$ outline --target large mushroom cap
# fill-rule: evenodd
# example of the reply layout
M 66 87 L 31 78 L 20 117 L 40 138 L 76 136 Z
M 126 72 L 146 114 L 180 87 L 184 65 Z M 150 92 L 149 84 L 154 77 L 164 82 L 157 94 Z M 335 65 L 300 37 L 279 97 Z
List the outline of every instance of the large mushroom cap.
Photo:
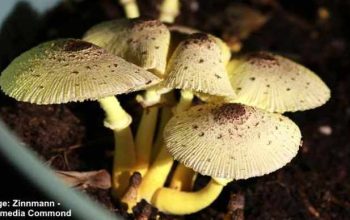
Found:
M 235 179 L 245 179 L 270 173 L 282 167 L 292 159 L 297 154 L 301 140 L 301 134 L 299 128 L 289 119 L 281 115 L 275 113 L 271 113 L 252 107 L 246 106 L 239 104 L 206 104 L 193 107 L 187 111 L 180 113 L 172 118 L 167 125 L 164 132 L 164 138 L 166 146 L 170 153 L 178 160 L 185 165 L 202 174 L 218 178 Z
M 166 72 L 166 78 L 163 82 L 164 87 L 178 89 L 191 90 L 189 91 L 206 93 L 211 95 L 224 96 L 231 96 L 235 94 L 230 84 L 223 60 L 222 52 L 219 46 L 213 38 L 206 34 L 200 33 L 196 33 L 191 35 L 185 40 L 180 43 L 170 58 Z
M 4 93 L 20 101 L 29 102 L 39 104 L 55 104 L 88 100 L 94 100 L 105 97 L 139 90 L 158 82 L 160 80 L 151 73 L 146 71 L 139 67 L 109 53 L 105 50 L 88 42 L 72 39 L 62 39 L 43 43 L 25 52 L 15 59 L 2 73 L 0 80 L 0 85 Z
M 89 30 L 86 33 L 83 39 L 106 49 L 110 52 L 127 60 L 156 74 L 162 76 L 165 70 L 170 40 L 170 32 L 164 24 L 157 20 L 146 20 L 139 18 L 134 19 L 122 19 L 103 22 L 94 26 Z
M 330 90 L 320 78 L 314 73 L 308 69 L 284 57 L 266 52 L 256 52 L 231 61 L 228 67 L 228 72 L 232 86 L 236 89 L 237 97 L 232 101 L 258 107 L 273 112 L 278 112 L 297 111 L 315 108 L 324 104 L 330 97 Z

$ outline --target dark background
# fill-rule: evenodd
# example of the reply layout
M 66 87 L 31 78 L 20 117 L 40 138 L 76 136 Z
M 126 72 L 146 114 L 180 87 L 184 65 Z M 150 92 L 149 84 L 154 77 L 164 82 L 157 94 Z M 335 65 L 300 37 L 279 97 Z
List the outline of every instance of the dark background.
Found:
M 243 195 L 245 202 L 244 211 L 246 219 L 350 219 L 350 166 L 348 161 L 350 157 L 350 104 L 349 100 L 350 88 L 349 69 L 350 71 L 349 43 L 350 36 L 349 21 L 350 1 L 342 0 L 317 1 L 313 0 L 276 1 L 268 0 L 235 1 L 225 0 L 189 0 L 182 2 L 181 13 L 176 22 L 207 31 L 228 40 L 237 36 L 237 22 L 240 18 L 231 16 L 226 10 L 234 3 L 243 3 L 269 16 L 268 22 L 242 41 L 243 45 L 242 53 L 259 50 L 269 50 L 289 57 L 317 72 L 332 90 L 332 99 L 323 107 L 309 111 L 287 114 L 301 127 L 304 144 L 297 157 L 284 168 L 267 176 L 231 183 L 212 206 L 197 214 L 188 217 L 188 219 L 218 219 L 226 213 L 230 195 Z M 113 147 L 111 134 L 102 125 L 103 115 L 96 103 L 72 104 L 57 106 L 39 107 L 16 102 L 0 93 L 0 116 L 20 137 L 26 143 L 42 156 L 40 157 L 54 168 L 68 170 L 77 170 L 110 169 L 110 153 Z M 90 27 L 98 22 L 125 16 L 117 1 L 109 0 L 91 1 L 65 1 L 43 15 L 38 15 L 26 2 L 17 5 L 0 30 L 0 70 L 4 69 L 14 57 L 43 41 L 63 37 L 72 37 L 79 38 Z M 1 179 L 0 200 L 16 198 L 28 199 L 44 197 L 24 179 L 0 155 Z M 142 16 L 158 17 L 157 7 L 161 1 L 139 1 Z M 106 206 L 114 210 L 117 205 L 111 202 L 107 192 L 89 192 L 93 198 L 103 202 Z M 136 116 L 140 109 L 133 103 L 133 96 L 126 96 L 121 98 L 125 108 Z M 326 8 L 331 16 L 325 20 L 320 19 L 319 12 L 320 8 Z M 67 148 L 63 156 L 52 150 Z M 70 146 L 84 146 L 79 150 L 69 151 Z M 331 129 L 331 134 L 325 134 L 322 129 L 326 127 Z M 197 187 L 206 182 L 204 177 Z

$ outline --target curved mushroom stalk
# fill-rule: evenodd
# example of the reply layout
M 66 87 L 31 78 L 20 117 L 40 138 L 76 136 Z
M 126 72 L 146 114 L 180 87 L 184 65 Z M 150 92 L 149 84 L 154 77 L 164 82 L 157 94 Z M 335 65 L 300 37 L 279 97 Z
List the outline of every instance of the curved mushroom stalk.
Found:
M 170 185 L 169 187 L 173 189 L 184 191 L 191 191 L 193 187 L 195 180 L 196 176 L 197 176 L 195 172 L 192 169 L 188 168 L 182 164 L 178 164 L 171 180 Z
M 165 147 L 162 147 L 160 152 L 155 161 L 145 175 L 139 189 L 139 200 L 144 199 L 149 202 L 151 202 L 151 199 L 157 189 L 163 186 L 174 162 L 173 158 L 171 156 L 168 152 Z
M 184 215 L 194 213 L 199 211 L 205 208 L 211 204 L 220 194 L 225 185 L 230 181 L 228 180 L 222 181 L 218 181 L 212 178 L 209 183 L 203 188 L 198 191 L 194 192 L 185 192 L 163 187 L 156 191 L 152 198 L 151 203 L 161 211 L 167 213 L 175 215 Z
M 135 18 L 140 16 L 139 9 L 136 0 L 119 0 L 119 2 L 123 7 L 127 18 Z

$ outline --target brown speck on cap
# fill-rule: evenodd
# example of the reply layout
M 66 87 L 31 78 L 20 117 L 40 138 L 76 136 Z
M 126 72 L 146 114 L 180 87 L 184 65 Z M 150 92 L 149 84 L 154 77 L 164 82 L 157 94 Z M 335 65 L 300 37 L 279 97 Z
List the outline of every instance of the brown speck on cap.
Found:
M 173 117 L 166 126 L 164 132 L 164 143 L 170 154 L 181 163 L 199 173 L 215 177 L 230 179 L 244 179 L 256 176 L 260 176 L 274 171 L 282 167 L 292 159 L 298 151 L 301 137 L 300 130 L 292 121 L 285 117 L 278 114 L 268 112 L 252 107 L 239 104 L 203 104 L 203 105 L 191 107 L 189 110 L 179 113 L 177 117 Z M 192 129 L 194 125 L 198 126 L 197 130 Z M 200 107 L 202 112 L 197 112 Z M 210 163 L 205 162 L 210 158 Z M 278 131 L 274 128 L 278 125 Z M 283 121 L 278 120 L 283 117 Z M 186 148 L 181 146 L 186 144 Z M 259 126 L 253 126 L 259 123 Z
M 234 104 L 228 103 L 229 104 L 224 104 L 218 108 L 213 109 L 213 112 L 214 120 L 220 124 L 235 121 L 241 118 L 241 116 L 245 115 L 246 112 L 244 107 L 242 105 L 238 104 Z
M 184 42 L 184 45 L 188 46 L 189 45 L 193 44 L 202 45 L 206 45 L 208 49 L 208 45 L 210 47 L 211 44 L 214 43 L 215 43 L 207 34 L 203 33 L 195 33 L 190 35 L 189 36 Z
M 66 41 L 63 48 L 65 52 L 74 52 L 84 50 L 94 46 L 94 45 L 88 42 L 83 41 L 79 40 L 71 39 L 67 41 Z
M 274 66 L 279 66 L 279 62 L 272 54 L 262 51 L 258 51 L 260 52 L 254 52 L 247 55 L 247 61 L 253 65 L 256 65 L 267 68 L 270 68 Z
M 144 28 L 153 27 L 158 27 L 163 25 L 161 21 L 157 20 L 148 19 L 144 18 L 133 18 L 135 19 L 130 19 L 132 23 L 133 27 L 131 28 L 140 29 L 138 30 L 143 30 Z

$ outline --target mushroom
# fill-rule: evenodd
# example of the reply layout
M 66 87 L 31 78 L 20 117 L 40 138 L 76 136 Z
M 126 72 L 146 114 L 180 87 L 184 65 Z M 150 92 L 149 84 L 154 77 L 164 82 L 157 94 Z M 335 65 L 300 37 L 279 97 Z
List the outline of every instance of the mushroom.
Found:
M 168 55 L 173 54 L 178 45 L 192 34 L 201 33 L 201 31 L 186 26 L 167 24 L 169 30 L 171 34 L 171 38 Z M 169 109 L 168 105 L 172 105 L 173 101 L 173 96 L 172 92 L 168 92 L 165 99 L 168 106 L 162 106 L 162 115 L 160 119 L 160 128 L 155 139 L 155 143 L 153 147 L 152 154 L 152 162 L 160 151 L 161 145 L 161 141 L 163 137 L 162 133 L 163 129 L 162 129 L 170 118 L 172 114 Z M 220 48 L 222 55 L 222 59 L 225 65 L 229 62 L 231 54 L 229 49 L 227 45 L 220 39 L 212 35 L 208 34 L 209 37 L 214 40 Z M 203 93 L 194 92 L 194 94 L 202 100 L 204 100 L 203 96 L 204 97 L 211 97 Z M 167 91 L 170 89 L 165 89 L 158 86 L 160 89 L 160 94 Z M 223 98 L 219 97 L 214 97 L 217 99 L 223 100 Z M 214 99 L 212 96 L 211 99 Z
M 308 69 L 284 57 L 267 52 L 255 52 L 232 60 L 227 67 L 231 83 L 237 93 L 236 98 L 231 99 L 231 101 L 261 108 L 271 112 L 291 112 L 305 110 L 315 108 L 324 104 L 330 97 L 330 90 L 320 78 L 314 73 Z
M 202 33 L 196 33 L 191 35 L 177 47 L 169 62 L 171 69 L 163 83 L 168 87 L 184 89 L 182 91 L 182 97 L 176 111 L 181 111 L 187 109 L 191 103 L 193 98 L 193 93 L 185 90 L 189 88 L 199 97 L 206 95 L 219 98 L 234 95 L 232 88 L 227 82 L 227 73 L 223 68 L 230 58 L 230 52 L 226 45 L 218 38 Z M 192 180 L 194 175 L 193 171 L 180 164 L 175 171 L 171 181 L 170 186 L 177 189 L 190 190 L 193 182 Z
M 170 58 L 166 72 L 166 77 L 162 83 L 160 84 L 169 89 L 182 89 L 182 104 L 180 100 L 180 106 L 177 108 L 182 108 L 188 104 L 184 103 L 190 101 L 193 97 L 193 92 L 199 92 L 213 95 L 214 96 L 231 96 L 235 94 L 229 82 L 223 59 L 223 53 L 215 39 L 209 35 L 202 33 L 197 33 L 190 35 L 186 39 L 180 43 Z
M 175 110 L 177 113 L 187 109 L 191 106 L 193 97 L 193 92 L 200 92 L 218 96 L 233 96 L 234 92 L 229 82 L 224 63 L 222 58 L 223 56 L 219 46 L 211 36 L 203 33 L 196 33 L 191 35 L 185 40 L 180 43 L 170 58 L 166 72 L 166 77 L 159 85 L 169 89 L 181 89 L 181 98 Z M 164 147 L 163 147 L 142 181 L 140 188 L 140 197 L 149 201 L 156 189 L 163 185 L 173 163 L 173 160 Z
M 135 91 L 145 88 L 159 82 L 159 78 L 137 66 L 109 53 L 105 50 L 97 46 L 85 41 L 73 39 L 60 39 L 53 41 L 45 42 L 33 48 L 17 57 L 2 73 L 0 80 L 0 85 L 5 94 L 19 101 L 34 103 L 39 105 L 48 104 L 60 104 L 70 102 L 82 102 L 88 100 L 97 100 L 105 112 L 106 116 L 104 125 L 114 131 L 116 143 L 113 183 L 118 195 L 122 192 L 127 185 L 129 173 L 124 170 L 134 165 L 136 158 L 132 134 L 129 126 L 132 120 L 128 113 L 125 112 L 114 95 L 129 93 Z
M 103 22 L 94 26 L 87 31 L 83 39 L 105 48 L 109 51 L 141 67 L 154 73 L 160 77 L 163 77 L 165 71 L 170 41 L 170 33 L 166 25 L 157 20 L 147 20 L 138 18 L 136 19 L 122 19 Z M 139 172 L 143 176 L 147 170 L 150 163 L 152 144 L 158 113 L 158 106 L 153 106 L 161 102 L 161 96 L 156 91 L 154 87 L 146 91 L 143 97 L 137 95 L 137 99 L 145 109 L 144 109 L 136 135 L 135 139 L 137 162 L 137 169 L 133 172 Z
M 166 25 L 157 20 L 144 19 L 140 18 L 133 19 L 120 19 L 102 22 L 90 28 L 83 37 L 83 40 L 90 42 L 97 45 L 122 58 L 154 73 L 160 77 L 164 75 L 170 41 L 170 33 Z
M 211 176 L 212 180 L 202 189 L 196 192 L 181 192 L 168 188 L 160 188 L 154 194 L 150 202 L 161 211 L 178 215 L 194 213 L 204 208 L 217 198 L 223 187 L 230 181 L 260 176 L 270 173 L 284 166 L 297 154 L 301 141 L 301 135 L 298 126 L 286 117 L 275 113 L 271 113 L 252 107 L 239 104 L 206 104 L 196 106 L 174 116 L 167 125 L 164 132 L 164 139 L 166 147 L 174 158 L 186 166 L 203 175 Z

